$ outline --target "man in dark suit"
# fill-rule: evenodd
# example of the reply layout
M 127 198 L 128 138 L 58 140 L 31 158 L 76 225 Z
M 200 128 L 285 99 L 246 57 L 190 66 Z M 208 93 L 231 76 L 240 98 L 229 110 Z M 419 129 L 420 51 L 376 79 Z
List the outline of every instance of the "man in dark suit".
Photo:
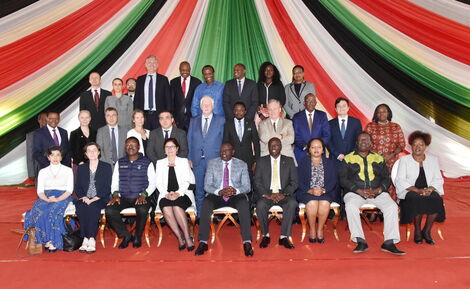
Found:
M 37 162 L 34 158 L 33 155 L 34 139 L 34 135 L 36 130 L 34 130 L 26 134 L 26 141 L 27 153 L 26 157 L 27 161 L 27 167 L 28 177 L 23 184 L 27 185 L 34 184 L 36 180 L 35 178 L 36 178 L 38 171 L 38 166 Z M 37 120 L 40 128 L 44 127 L 47 123 L 47 114 L 43 112 L 38 115 Z
M 157 161 L 166 157 L 164 149 L 164 143 L 166 139 L 171 138 L 175 138 L 178 142 L 180 147 L 177 154 L 179 157 L 186 158 L 188 154 L 188 148 L 186 132 L 183 130 L 172 126 L 174 119 L 172 115 L 169 111 L 162 111 L 159 115 L 159 119 L 160 127 L 151 131 L 148 142 L 147 147 L 146 153 L 148 158 L 151 159 L 155 165 Z
M 92 130 L 96 131 L 102 126 L 106 125 L 104 114 L 106 98 L 111 95 L 111 92 L 100 88 L 101 84 L 101 78 L 100 74 L 96 72 L 92 72 L 89 76 L 89 81 L 91 88 L 80 95 L 79 104 L 79 110 L 88 110 L 91 115 L 91 120 L 90 125 Z
M 250 175 L 250 179 L 252 179 L 256 164 L 255 165 L 255 160 L 259 158 L 260 154 L 260 141 L 254 121 L 245 118 L 247 112 L 244 102 L 236 102 L 233 107 L 233 115 L 236 116 L 232 119 L 228 119 L 224 126 L 224 136 L 223 141 L 230 143 L 236 148 L 234 155 L 237 158 L 242 160 L 247 164 Z
M 58 127 L 60 121 L 60 117 L 59 113 L 55 112 L 49 112 L 47 115 L 47 124 L 41 128 L 37 129 L 34 134 L 33 151 L 33 157 L 36 161 L 38 165 L 38 171 L 46 167 L 50 164 L 45 154 L 47 150 L 50 146 L 61 146 L 63 150 L 63 157 L 61 162 L 62 164 L 71 167 L 71 156 L 70 145 L 68 139 L 68 134 L 66 130 L 62 128 Z
M 171 110 L 171 99 L 169 82 L 167 77 L 156 72 L 158 67 L 158 59 L 152 55 L 147 57 L 145 64 L 147 70 L 147 74 L 139 76 L 137 80 L 134 102 L 134 108 L 143 110 L 145 118 L 145 128 L 151 130 L 159 127 L 159 124 L 157 120 L 159 113 L 163 110 Z
M 136 83 L 136 79 L 134 78 L 128 78 L 126 81 L 126 87 L 127 93 L 126 93 L 134 102 L 135 97 Z
M 180 76 L 175 78 L 170 81 L 170 86 L 172 98 L 172 110 L 177 126 L 185 131 L 187 131 L 189 127 L 190 120 L 192 116 L 191 111 L 191 106 L 194 93 L 195 90 L 198 85 L 201 84 L 201 80 L 191 75 L 191 67 L 188 61 L 182 61 L 179 66 Z
M 291 233 L 291 229 L 297 205 L 294 194 L 298 186 L 298 177 L 297 172 L 293 158 L 281 155 L 282 144 L 279 138 L 274 137 L 270 139 L 268 144 L 269 150 L 269 155 L 260 158 L 257 162 L 257 168 L 255 173 L 254 188 L 254 201 L 256 204 L 256 212 L 260 225 L 263 237 L 259 248 L 266 248 L 270 243 L 268 214 L 271 207 L 275 205 L 281 206 L 283 210 L 283 219 L 281 229 L 281 235 L 278 243 L 289 249 L 295 248 L 289 239 Z
M 308 142 L 313 138 L 321 138 L 326 145 L 328 145 L 330 138 L 330 130 L 326 113 L 315 109 L 316 103 L 316 98 L 314 94 L 310 93 L 304 97 L 304 105 L 305 109 L 295 114 L 292 120 L 295 132 L 294 153 L 298 163 L 302 158 L 306 156 L 307 149 L 306 147 Z
M 238 64 L 234 65 L 234 79 L 227 81 L 224 87 L 223 98 L 223 104 L 225 116 L 228 121 L 234 118 L 234 115 L 232 111 L 234 104 L 238 102 L 242 102 L 245 104 L 247 112 L 245 117 L 249 120 L 253 120 L 257 110 L 259 103 L 258 91 L 257 87 L 256 82 L 252 80 L 245 77 L 246 72 L 246 68 L 244 64 Z

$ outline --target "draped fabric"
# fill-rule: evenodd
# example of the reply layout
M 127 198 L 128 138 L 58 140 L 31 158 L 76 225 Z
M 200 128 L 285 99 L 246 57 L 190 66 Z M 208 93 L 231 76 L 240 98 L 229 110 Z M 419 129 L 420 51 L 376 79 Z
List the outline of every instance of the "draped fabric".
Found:
M 455 21 L 468 26 L 470 25 L 470 17 L 467 16 L 470 15 L 470 6 L 463 3 L 460 3 L 456 1 L 440 0 L 435 0 L 431 1 L 425 0 L 408 0 L 415 4 L 420 6 L 425 9 L 431 11 L 444 17 Z
M 2 8 L 0 11 L 0 17 L 3 17 L 7 15 L 30 5 L 39 0 L 5 0 L 3 1 L 2 2 Z

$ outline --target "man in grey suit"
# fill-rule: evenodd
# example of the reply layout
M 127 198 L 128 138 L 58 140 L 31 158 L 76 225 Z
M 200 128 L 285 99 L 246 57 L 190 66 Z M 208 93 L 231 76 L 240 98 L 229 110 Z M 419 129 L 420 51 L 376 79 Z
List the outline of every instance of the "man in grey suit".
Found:
M 186 132 L 183 130 L 173 126 L 174 120 L 173 115 L 168 111 L 162 111 L 159 115 L 159 121 L 160 127 L 155 129 L 150 132 L 149 140 L 147 146 L 146 154 L 149 159 L 151 159 L 155 165 L 157 161 L 166 157 L 164 150 L 164 143 L 166 139 L 170 138 L 174 138 L 179 142 L 180 148 L 177 155 L 183 158 L 187 158 L 188 154 L 188 145 L 187 141 Z
M 125 150 L 125 143 L 127 136 L 127 131 L 125 128 L 118 125 L 118 111 L 114 108 L 110 107 L 105 110 L 105 115 L 106 125 L 98 129 L 97 133 L 96 142 L 100 145 L 101 149 L 101 160 L 110 164 L 114 167 L 114 165 L 118 160 L 126 155 Z
M 295 248 L 290 241 L 291 229 L 297 205 L 297 201 L 293 195 L 298 186 L 298 178 L 296 169 L 293 158 L 281 155 L 282 145 L 280 139 L 276 138 L 269 139 L 269 155 L 260 158 L 257 162 L 257 168 L 255 173 L 254 188 L 254 201 L 256 204 L 256 212 L 260 225 L 263 237 L 259 248 L 265 248 L 270 244 L 268 212 L 271 207 L 275 205 L 281 206 L 283 210 L 283 219 L 281 229 L 281 235 L 278 243 L 289 249 Z
M 210 220 L 213 210 L 219 208 L 227 206 L 232 207 L 238 210 L 240 225 L 244 248 L 244 252 L 246 256 L 253 256 L 253 250 L 251 244 L 251 219 L 250 206 L 247 194 L 251 189 L 247 165 L 245 162 L 233 157 L 234 151 L 233 146 L 229 143 L 223 143 L 220 150 L 220 157 L 210 160 L 207 167 L 204 184 L 204 189 L 207 194 L 202 203 L 202 211 L 199 224 L 199 245 L 195 253 L 196 256 L 201 255 L 208 249 L 207 243 L 209 235 Z

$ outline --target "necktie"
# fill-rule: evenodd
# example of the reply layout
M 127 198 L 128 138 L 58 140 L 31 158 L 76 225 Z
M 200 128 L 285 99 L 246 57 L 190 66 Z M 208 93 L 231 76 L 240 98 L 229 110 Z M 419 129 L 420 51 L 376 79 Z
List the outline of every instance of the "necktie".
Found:
M 165 138 L 166 141 L 169 137 L 168 132 L 168 131 L 169 130 L 164 130 L 165 134 L 164 138 Z
M 94 92 L 94 100 L 95 106 L 98 111 L 99 107 L 99 95 L 97 90 L 94 90 L 95 94 Z
M 148 100 L 149 110 L 153 110 L 154 106 L 154 97 L 153 92 L 154 94 L 153 84 L 153 80 L 152 75 L 149 75 L 150 78 L 148 88 Z
M 276 131 L 276 122 L 273 122 L 273 127 L 275 133 Z
M 238 120 L 238 136 L 241 143 L 243 136 L 241 121 L 241 120 Z
M 238 80 L 238 85 L 237 89 L 238 87 L 238 93 L 240 97 L 242 91 L 241 84 L 241 80 Z
M 310 134 L 312 134 L 313 121 L 312 117 L 312 113 L 307 114 L 309 115 L 308 123 L 309 127 Z
M 279 193 L 279 181 L 278 166 L 277 159 L 274 159 L 273 163 L 273 167 L 272 184 L 272 193 Z
M 225 165 L 223 179 L 223 188 L 225 188 L 229 186 L 229 175 L 228 162 L 225 162 Z M 228 201 L 229 197 L 223 197 L 224 201 Z
M 186 97 L 186 83 L 187 77 L 184 77 L 183 79 L 182 90 L 183 96 Z
M 58 146 L 60 145 L 58 137 L 56 133 L 56 129 L 54 129 L 56 128 L 52 129 L 53 133 L 53 137 L 54 143 L 57 147 Z
M 205 137 L 207 133 L 208 129 L 208 118 L 205 118 L 205 121 L 203 129 L 203 137 Z
M 345 119 L 342 119 L 341 127 L 340 130 L 342 138 L 344 139 L 346 127 L 345 129 Z
M 111 142 L 112 140 L 112 157 L 113 163 L 116 163 L 118 159 L 118 155 L 116 143 L 115 128 L 111 128 L 111 133 L 112 137 Z

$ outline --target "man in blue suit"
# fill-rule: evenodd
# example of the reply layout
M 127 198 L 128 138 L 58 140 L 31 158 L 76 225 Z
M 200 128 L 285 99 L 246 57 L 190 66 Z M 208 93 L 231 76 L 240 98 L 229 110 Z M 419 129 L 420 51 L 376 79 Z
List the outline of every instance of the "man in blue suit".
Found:
M 189 151 L 188 158 L 191 163 L 195 175 L 196 183 L 196 197 L 197 215 L 200 216 L 202 203 L 205 195 L 204 190 L 204 179 L 208 160 L 218 157 L 223 138 L 225 119 L 223 116 L 213 114 L 214 101 L 212 97 L 208 96 L 204 96 L 200 101 L 200 106 L 202 111 L 202 115 L 196 116 L 191 119 L 188 131 L 188 141 Z
M 41 128 L 37 129 L 34 134 L 33 149 L 33 157 L 36 161 L 38 165 L 38 171 L 46 167 L 50 164 L 48 160 L 45 155 L 45 153 L 50 146 L 61 146 L 64 153 L 61 164 L 71 167 L 71 154 L 67 131 L 65 129 L 58 127 L 60 121 L 60 117 L 59 113 L 55 112 L 49 112 L 47 115 L 47 124 Z
M 330 130 L 326 113 L 315 109 L 316 103 L 316 98 L 314 94 L 310 93 L 304 97 L 304 105 L 305 109 L 295 114 L 292 120 L 295 133 L 294 152 L 297 162 L 306 156 L 307 149 L 306 147 L 308 142 L 313 138 L 321 138 L 326 145 L 329 143 L 330 137 Z

